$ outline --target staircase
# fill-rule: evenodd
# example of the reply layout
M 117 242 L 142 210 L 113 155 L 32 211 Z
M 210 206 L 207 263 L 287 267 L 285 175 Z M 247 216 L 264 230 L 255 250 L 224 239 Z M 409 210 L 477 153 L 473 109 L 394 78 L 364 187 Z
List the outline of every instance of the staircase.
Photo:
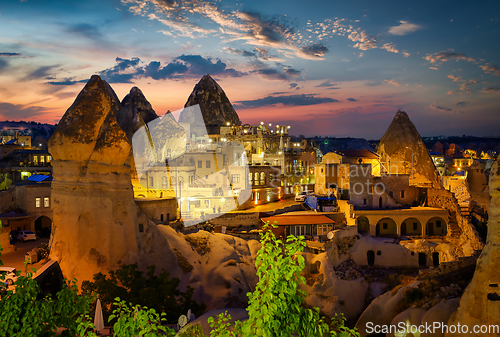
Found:
M 447 230 L 448 230 L 448 235 L 454 238 L 459 238 L 461 234 L 462 231 L 461 230 L 456 219 L 456 212 L 454 211 L 450 211 L 450 212 Z

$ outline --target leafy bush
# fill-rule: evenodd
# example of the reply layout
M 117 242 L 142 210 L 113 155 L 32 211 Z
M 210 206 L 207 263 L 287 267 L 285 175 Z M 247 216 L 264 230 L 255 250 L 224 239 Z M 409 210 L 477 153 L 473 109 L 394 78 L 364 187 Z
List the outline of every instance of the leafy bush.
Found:
M 311 309 L 303 307 L 306 293 L 297 287 L 305 283 L 305 278 L 300 275 L 305 265 L 304 258 L 301 254 L 305 246 L 304 237 L 289 236 L 285 242 L 276 239 L 271 229 L 277 226 L 267 223 L 260 234 L 262 246 L 258 253 L 256 261 L 257 273 L 259 280 L 253 293 L 248 293 L 249 303 L 247 310 L 250 318 L 244 322 L 236 321 L 232 327 L 229 322 L 231 318 L 226 312 L 219 315 L 217 319 L 209 318 L 209 322 L 212 329 L 210 337 L 219 336 L 223 337 L 258 336 L 271 337 L 292 336 L 292 335 L 317 337 L 330 336 L 360 336 L 356 331 L 345 327 L 345 320 L 343 316 L 333 318 L 331 325 L 327 324 L 325 318 L 319 316 L 319 308 L 315 307 Z
M 56 335 L 57 326 L 67 328 L 65 334 L 74 337 L 79 329 L 86 330 L 92 323 L 85 314 L 90 310 L 91 297 L 78 295 L 78 289 L 75 279 L 71 282 L 64 281 L 62 290 L 57 293 L 56 298 L 49 295 L 42 297 L 38 283 L 32 277 L 36 270 L 32 268 L 32 272 L 26 271 L 27 276 L 19 276 L 15 283 L 15 292 L 11 290 L 2 291 L 0 305 L 0 336 L 36 336 L 43 337 Z
M 129 265 L 122 265 L 119 269 L 109 272 L 109 276 L 99 273 L 95 274 L 92 281 L 82 281 L 82 288 L 83 294 L 87 294 L 96 293 L 101 300 L 104 320 L 111 315 L 112 305 L 117 297 L 124 301 L 137 305 L 146 306 L 166 315 L 167 322 L 176 322 L 180 314 L 186 312 L 190 309 L 197 316 L 201 315 L 205 310 L 205 304 L 201 305 L 191 299 L 195 289 L 188 286 L 186 292 L 182 292 L 178 288 L 180 281 L 178 278 L 170 278 L 170 273 L 164 270 L 157 277 L 155 274 L 155 266 L 148 267 L 147 274 L 147 278 L 143 276 L 143 272 L 138 270 L 138 264 L 133 264 Z

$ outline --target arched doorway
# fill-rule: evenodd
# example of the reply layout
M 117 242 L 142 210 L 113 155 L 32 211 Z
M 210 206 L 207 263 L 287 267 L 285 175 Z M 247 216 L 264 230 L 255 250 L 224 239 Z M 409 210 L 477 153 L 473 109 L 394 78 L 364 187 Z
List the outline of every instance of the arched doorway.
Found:
M 398 233 L 397 230 L 397 226 L 395 222 L 395 221 L 390 218 L 384 218 L 380 220 L 379 220 L 376 226 L 376 236 L 396 237 Z
M 423 235 L 422 231 L 422 227 L 421 223 L 418 219 L 414 218 L 407 218 L 402 222 L 401 227 L 401 235 Z
M 375 258 L 375 252 L 373 250 L 369 250 L 368 252 L 367 250 L 367 261 L 368 265 L 372 266 L 373 264 L 374 266 Z
M 443 218 L 439 217 L 433 217 L 427 221 L 426 228 L 426 235 L 429 236 L 445 236 L 447 233 L 447 226 L 446 222 Z
M 35 221 L 35 231 L 38 237 L 50 237 L 50 234 L 52 221 L 49 217 L 45 216 L 39 216 Z
M 368 218 L 364 216 L 361 216 L 357 218 L 358 224 L 358 233 L 363 234 L 369 233 L 370 231 L 370 226 Z

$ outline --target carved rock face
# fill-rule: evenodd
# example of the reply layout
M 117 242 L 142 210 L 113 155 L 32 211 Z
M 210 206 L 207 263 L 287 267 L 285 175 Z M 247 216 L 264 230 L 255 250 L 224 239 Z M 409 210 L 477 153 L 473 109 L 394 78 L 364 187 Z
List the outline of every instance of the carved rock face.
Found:
M 500 248 L 499 244 L 500 234 L 500 168 L 498 160 L 491 166 L 489 188 L 491 197 L 490 204 L 490 214 L 488 222 L 488 229 L 487 242 L 476 264 L 476 269 L 473 278 L 466 289 L 460 301 L 460 306 L 450 320 L 448 324 L 455 324 L 459 323 L 471 327 L 475 325 L 490 324 L 500 324 L 500 268 L 498 268 L 500 261 Z M 497 334 L 482 334 L 482 336 L 497 336 Z M 457 333 L 456 336 L 463 336 Z
M 409 118 L 406 112 L 402 111 L 398 111 L 395 116 L 389 127 L 381 139 L 377 151 L 380 156 L 381 161 L 387 170 L 390 165 L 392 174 L 406 174 L 410 175 L 410 184 L 420 184 L 431 185 L 437 187 L 437 176 L 434 165 L 427 149 L 414 125 Z M 412 154 L 413 156 L 413 166 L 412 163 Z
M 120 126 L 117 119 L 121 106 L 111 87 L 97 76 L 92 77 L 62 118 L 49 142 L 49 150 L 53 157 L 52 205 L 54 214 L 50 258 L 58 261 L 65 277 L 69 279 L 76 278 L 80 281 L 92 278 L 93 274 L 100 272 L 106 273 L 110 270 L 118 268 L 118 264 L 138 262 L 141 268 L 155 263 L 160 269 L 176 259 L 175 255 L 163 236 L 135 204 L 128 161 L 131 150 L 131 144 L 125 132 Z M 129 121 L 125 121 L 125 125 L 134 125 Z M 171 271 L 176 275 L 176 268 Z
M 191 106 L 199 104 L 201 109 L 204 121 L 206 126 L 224 126 L 228 123 L 233 124 L 240 125 L 241 121 L 222 88 L 219 85 L 209 74 L 203 76 L 203 77 L 194 88 L 185 105 L 185 107 Z M 183 117 L 181 113 L 179 120 L 179 123 L 184 122 Z

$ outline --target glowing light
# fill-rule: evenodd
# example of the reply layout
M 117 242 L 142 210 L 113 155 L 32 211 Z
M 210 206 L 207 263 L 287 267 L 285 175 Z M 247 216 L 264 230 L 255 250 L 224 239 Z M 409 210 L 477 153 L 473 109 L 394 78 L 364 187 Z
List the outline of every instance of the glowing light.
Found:
M 225 198 L 221 198 L 221 202 L 224 203 L 225 202 Z
M 264 125 L 264 122 L 260 122 L 261 125 Z
M 269 123 L 269 126 L 272 126 L 272 123 Z
M 228 126 L 231 124 L 228 122 L 225 124 Z

